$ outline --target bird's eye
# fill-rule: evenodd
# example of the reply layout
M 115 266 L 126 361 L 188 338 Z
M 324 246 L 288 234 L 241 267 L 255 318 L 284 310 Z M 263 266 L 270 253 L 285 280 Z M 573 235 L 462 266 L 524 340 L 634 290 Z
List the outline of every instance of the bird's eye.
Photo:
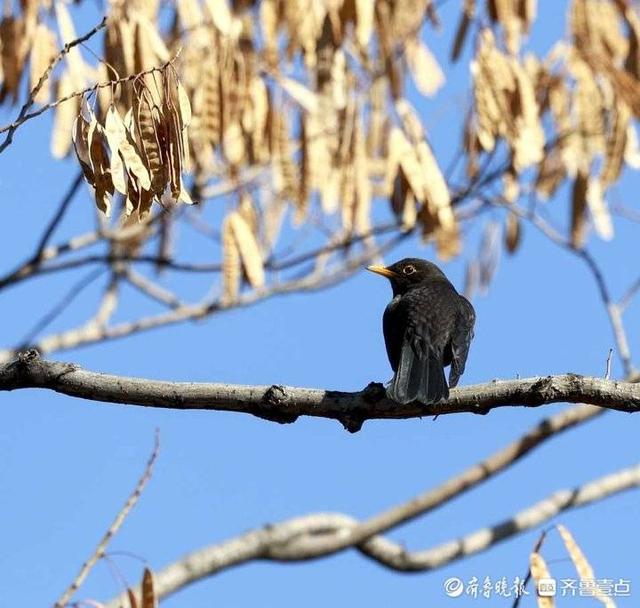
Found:
M 403 273 L 407 275 L 411 275 L 412 274 L 416 271 L 414 266 L 412 265 L 408 265 L 403 268 Z

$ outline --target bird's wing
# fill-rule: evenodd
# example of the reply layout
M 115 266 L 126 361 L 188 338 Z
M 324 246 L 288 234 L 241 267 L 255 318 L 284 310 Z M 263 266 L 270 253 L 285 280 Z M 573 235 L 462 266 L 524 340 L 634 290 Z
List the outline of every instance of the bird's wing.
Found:
M 400 296 L 396 296 L 388 305 L 385 310 L 383 317 L 383 331 L 388 358 L 394 373 L 397 369 L 400 357 L 404 331 L 406 321 L 401 310 Z
M 460 305 L 457 320 L 454 327 L 451 339 L 452 361 L 449 376 L 449 385 L 451 388 L 455 387 L 464 371 L 471 341 L 474 335 L 475 313 L 474 309 L 470 302 L 463 296 L 459 296 Z
M 442 364 L 442 353 L 436 350 L 430 336 L 429 320 L 422 310 L 417 309 L 408 302 L 408 307 L 397 370 L 391 383 L 387 390 L 388 396 L 395 401 L 402 404 L 417 401 L 424 404 L 434 403 L 442 399 L 448 398 L 448 389 Z

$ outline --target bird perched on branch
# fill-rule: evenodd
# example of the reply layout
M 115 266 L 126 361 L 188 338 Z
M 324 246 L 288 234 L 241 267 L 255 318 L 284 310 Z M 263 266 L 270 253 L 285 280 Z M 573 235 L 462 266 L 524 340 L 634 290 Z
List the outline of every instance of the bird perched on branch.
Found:
M 475 311 L 469 301 L 459 294 L 440 269 L 430 261 L 414 258 L 407 258 L 386 267 L 379 265 L 369 266 L 368 270 L 386 277 L 390 280 L 394 297 L 386 307 L 383 318 L 383 329 L 387 353 L 394 375 L 386 391 L 390 399 L 402 404 L 416 401 L 426 405 L 434 403 L 449 397 L 449 387 L 455 387 L 464 371 L 470 344 L 474 334 Z M 451 365 L 448 386 L 445 376 L 444 367 Z

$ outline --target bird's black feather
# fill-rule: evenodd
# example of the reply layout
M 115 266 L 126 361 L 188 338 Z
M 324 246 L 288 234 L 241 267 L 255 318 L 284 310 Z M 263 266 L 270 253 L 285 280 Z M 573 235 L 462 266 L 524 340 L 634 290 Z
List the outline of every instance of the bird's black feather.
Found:
M 473 333 L 475 314 L 472 306 L 466 299 L 458 294 L 453 286 L 436 266 L 423 260 L 405 259 L 387 268 L 395 296 L 387 307 L 383 319 L 383 328 L 387 352 L 394 376 L 387 390 L 389 397 L 400 404 L 415 401 L 426 404 L 435 403 L 449 397 L 449 388 L 456 385 L 464 369 Z M 447 365 L 451 366 L 448 386 L 443 369 Z M 414 270 L 409 275 L 404 272 L 407 266 L 412 266 Z
M 451 366 L 449 374 L 449 386 L 452 388 L 456 386 L 461 376 L 464 372 L 471 341 L 474 335 L 475 312 L 472 306 L 465 297 L 460 295 L 458 320 L 451 338 L 451 347 L 452 355 Z

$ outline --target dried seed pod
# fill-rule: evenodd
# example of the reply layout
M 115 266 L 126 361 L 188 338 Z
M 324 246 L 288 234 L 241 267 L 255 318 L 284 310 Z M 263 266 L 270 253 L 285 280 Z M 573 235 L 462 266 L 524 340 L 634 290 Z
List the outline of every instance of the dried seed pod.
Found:
M 33 90 L 36 86 L 41 78 L 45 73 L 57 53 L 57 47 L 55 35 L 45 24 L 41 23 L 37 25 L 34 33 L 30 59 L 30 89 Z M 43 84 L 40 90 L 34 98 L 35 103 L 45 104 L 49 102 L 50 96 L 50 86 L 48 78 Z
M 141 608 L 157 608 L 157 598 L 154 587 L 154 577 L 152 572 L 149 568 L 145 568 L 144 571 L 141 587 Z
M 540 553 L 535 552 L 530 555 L 530 567 L 531 575 L 537 587 L 539 582 L 544 579 L 550 579 L 551 577 L 547 564 Z M 542 595 L 538 595 L 537 602 L 538 608 L 554 608 L 555 604 L 552 597 Z
M 54 121 L 51 138 L 51 152 L 54 158 L 63 158 L 70 152 L 72 144 L 71 135 L 72 128 L 79 111 L 79 102 L 77 96 L 56 105 L 55 111 Z M 68 72 L 62 74 L 56 88 L 56 98 L 61 99 L 71 95 L 74 91 L 71 77 Z
M 134 81 L 134 88 L 135 95 L 134 104 L 134 124 L 136 135 L 136 141 L 138 148 L 141 152 L 144 163 L 149 173 L 151 181 L 151 190 L 155 196 L 161 197 L 167 183 L 167 166 L 163 163 L 162 154 L 162 143 L 167 139 L 160 109 L 155 105 L 151 96 L 142 81 Z
M 579 171 L 574 181 L 572 193 L 571 226 L 571 242 L 573 247 L 577 249 L 582 248 L 586 239 L 586 231 L 587 227 L 586 214 L 587 203 L 586 199 L 588 183 L 588 174 L 583 171 Z
M 405 44 L 408 66 L 417 88 L 423 95 L 432 96 L 444 85 L 445 77 L 436 59 L 426 46 L 418 39 L 414 38 L 410 38 Z
M 611 111 L 612 117 L 612 125 L 606 142 L 605 161 L 601 173 L 601 179 L 602 187 L 605 189 L 619 178 L 624 160 L 624 154 L 627 143 L 627 133 L 631 118 L 631 113 L 627 104 L 619 98 Z
M 65 57 L 71 79 L 73 90 L 80 91 L 86 86 L 88 71 L 77 46 L 74 46 L 67 52 Z M 63 2 L 56 2 L 54 5 L 57 22 L 61 37 L 64 44 L 68 44 L 74 41 L 78 38 L 70 15 L 66 6 Z
M 20 83 L 24 69 L 26 57 L 25 34 L 25 24 L 24 19 L 8 15 L 0 20 L 0 52 L 2 81 L 0 89 L 0 104 L 10 97 L 13 104 L 17 101 Z
M 582 582 L 583 581 L 592 581 L 596 580 L 594 571 L 580 547 L 575 540 L 573 536 L 565 526 L 558 524 L 556 527 L 563 541 L 569 555 Z M 607 608 L 615 608 L 615 604 L 611 598 L 604 594 L 601 589 L 596 588 L 594 592 L 594 597 L 602 603 Z
M 505 237 L 505 244 L 508 252 L 512 254 L 516 252 L 521 242 L 521 224 L 518 217 L 514 213 L 509 213 L 506 218 Z

